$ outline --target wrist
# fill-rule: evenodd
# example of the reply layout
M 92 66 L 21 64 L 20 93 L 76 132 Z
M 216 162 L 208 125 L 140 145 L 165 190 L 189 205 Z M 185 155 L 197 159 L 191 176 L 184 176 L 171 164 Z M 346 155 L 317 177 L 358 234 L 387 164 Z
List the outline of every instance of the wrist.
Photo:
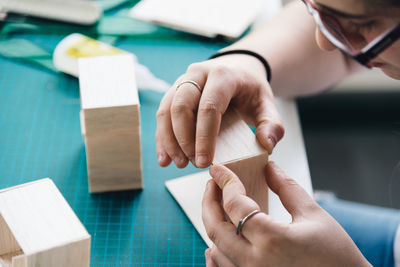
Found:
M 271 81 L 271 69 L 269 64 L 265 58 L 259 54 L 253 51 L 244 49 L 228 49 L 219 52 L 211 56 L 209 59 L 213 59 L 221 57 L 229 56 L 234 55 L 242 55 L 248 57 L 250 57 L 257 60 L 264 68 L 268 83 L 269 82 Z

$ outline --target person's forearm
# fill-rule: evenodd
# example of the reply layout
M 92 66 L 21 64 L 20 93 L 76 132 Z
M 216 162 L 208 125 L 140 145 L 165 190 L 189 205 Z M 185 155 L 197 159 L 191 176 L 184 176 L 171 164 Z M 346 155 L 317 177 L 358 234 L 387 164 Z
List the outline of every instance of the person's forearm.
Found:
M 272 71 L 271 87 L 276 95 L 285 96 L 293 96 L 310 94 L 318 92 L 331 86 L 336 83 L 349 74 L 360 68 L 357 64 L 345 57 L 342 53 L 337 50 L 329 52 L 323 51 L 318 47 L 315 38 L 315 23 L 303 4 L 300 1 L 287 5 L 279 15 L 271 19 L 264 25 L 256 29 L 247 36 L 230 46 L 223 49 L 222 51 L 234 49 L 248 49 L 259 53 L 265 57 L 269 63 Z

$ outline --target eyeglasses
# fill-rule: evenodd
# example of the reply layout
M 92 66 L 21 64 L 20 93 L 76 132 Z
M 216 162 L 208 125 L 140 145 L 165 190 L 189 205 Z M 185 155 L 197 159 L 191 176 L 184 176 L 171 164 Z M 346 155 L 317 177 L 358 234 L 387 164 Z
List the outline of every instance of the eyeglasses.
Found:
M 351 32 L 344 30 L 339 20 L 335 16 L 324 11 L 310 0 L 302 0 L 305 4 L 309 12 L 314 18 L 319 28 L 328 40 L 342 51 L 364 66 L 371 67 L 369 64 L 370 60 L 376 57 L 380 53 L 386 49 L 400 37 L 400 23 L 391 27 L 372 39 L 369 43 L 359 32 L 355 31 Z

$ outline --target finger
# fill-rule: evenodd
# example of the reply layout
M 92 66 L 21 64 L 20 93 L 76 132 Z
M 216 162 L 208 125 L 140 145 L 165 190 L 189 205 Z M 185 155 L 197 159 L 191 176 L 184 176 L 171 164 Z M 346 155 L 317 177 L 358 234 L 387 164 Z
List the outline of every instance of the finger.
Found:
M 197 72 L 193 73 L 187 74 L 180 78 L 179 87 L 176 91 L 172 100 L 171 109 L 171 118 L 174 134 L 180 147 L 186 156 L 193 163 L 195 163 L 195 140 L 196 118 L 197 111 L 201 95 L 201 88 L 203 88 L 206 79 L 205 72 Z M 198 84 L 200 88 L 198 88 L 192 83 L 181 83 L 184 81 L 193 81 Z
M 160 132 L 164 127 L 160 127 L 159 123 L 157 123 L 155 138 L 156 138 L 156 151 L 159 165 L 163 167 L 170 165 L 171 159 L 170 157 L 163 147 L 163 140 L 165 143 L 165 140 L 161 137 L 165 134 Z M 165 117 L 163 113 L 165 112 L 169 109 L 171 98 L 172 100 L 172 95 L 171 88 L 164 96 L 161 102 L 156 116 L 157 118 L 157 122 L 164 123 Z
M 239 178 L 230 170 L 224 166 L 219 165 L 215 165 L 210 169 L 210 173 L 222 191 L 223 201 L 223 206 L 226 213 L 234 225 L 237 226 L 239 221 L 255 210 L 260 210 L 259 205 L 252 199 L 246 196 L 245 188 Z M 243 226 L 241 229 L 241 234 L 251 242 L 257 239 L 260 235 L 260 233 L 264 233 L 267 231 L 281 231 L 280 227 L 269 216 L 264 213 L 257 213 L 250 218 Z
M 156 148 L 158 153 L 158 158 L 160 158 L 159 162 L 160 166 L 167 166 L 169 163 L 169 159 L 173 160 L 177 167 L 182 168 L 186 166 L 188 162 L 187 158 L 181 149 L 175 137 L 173 132 L 171 119 L 170 112 L 170 107 L 172 99 L 175 89 L 171 88 L 166 94 L 162 100 L 156 115 L 157 122 L 156 135 L 156 141 L 157 143 Z M 167 153 L 168 157 L 165 156 Z
M 259 108 L 256 119 L 256 136 L 259 141 L 267 150 L 269 154 L 271 154 L 275 146 L 282 138 L 284 134 L 284 128 L 282 120 L 277 110 L 273 100 L 273 95 L 271 98 L 267 98 L 262 103 Z
M 206 264 L 207 267 L 218 267 L 218 266 L 213 260 L 211 256 L 211 249 L 209 248 L 205 250 L 205 254 Z
M 217 266 L 229 267 L 233 267 L 238 266 L 234 263 L 233 263 L 231 259 L 230 259 L 225 255 L 215 246 L 214 245 L 210 251 L 210 255 L 212 260 L 216 265 Z
M 207 184 L 202 203 L 202 216 L 205 228 L 209 237 L 218 248 L 226 255 L 235 262 L 241 262 L 241 255 L 248 255 L 251 251 L 251 244 L 245 239 L 235 233 L 236 229 L 234 225 L 230 222 L 226 221 L 223 209 L 221 205 L 221 192 L 216 184 L 212 179 Z
M 156 151 L 158 162 L 158 163 L 161 167 L 165 167 L 169 165 L 171 163 L 171 159 L 168 154 L 164 149 L 160 140 L 161 139 L 159 135 L 160 134 L 158 130 L 156 130 Z
M 222 191 L 223 201 L 223 206 L 225 211 L 229 217 L 232 222 L 237 226 L 238 221 L 250 212 L 257 209 L 260 209 L 259 205 L 253 200 L 246 196 L 246 191 L 242 183 L 238 177 L 230 170 L 226 167 L 221 165 L 213 165 L 210 170 L 210 174 L 214 179 L 217 184 Z
M 269 162 L 266 167 L 266 171 L 265 175 L 267 183 L 273 192 L 278 195 L 282 203 L 286 209 L 292 216 L 293 220 L 297 220 L 318 209 L 318 205 L 298 183 L 294 180 L 290 178 L 273 162 Z
M 196 153 L 196 165 L 199 167 L 206 167 L 210 165 L 213 159 L 216 141 L 218 134 L 221 121 L 221 115 L 225 112 L 234 93 L 236 85 L 234 84 L 232 76 L 224 69 L 217 69 L 209 73 L 200 101 L 197 116 L 196 139 L 195 149 Z

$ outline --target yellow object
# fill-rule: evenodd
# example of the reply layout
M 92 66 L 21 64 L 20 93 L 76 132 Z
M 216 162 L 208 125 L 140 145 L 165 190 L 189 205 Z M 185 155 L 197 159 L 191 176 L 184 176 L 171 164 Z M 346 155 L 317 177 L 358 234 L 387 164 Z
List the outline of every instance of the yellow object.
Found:
M 82 35 L 82 36 L 66 50 L 66 54 L 70 56 L 75 58 L 100 56 L 115 55 L 126 53 L 124 51 L 109 45 L 90 38 Z

